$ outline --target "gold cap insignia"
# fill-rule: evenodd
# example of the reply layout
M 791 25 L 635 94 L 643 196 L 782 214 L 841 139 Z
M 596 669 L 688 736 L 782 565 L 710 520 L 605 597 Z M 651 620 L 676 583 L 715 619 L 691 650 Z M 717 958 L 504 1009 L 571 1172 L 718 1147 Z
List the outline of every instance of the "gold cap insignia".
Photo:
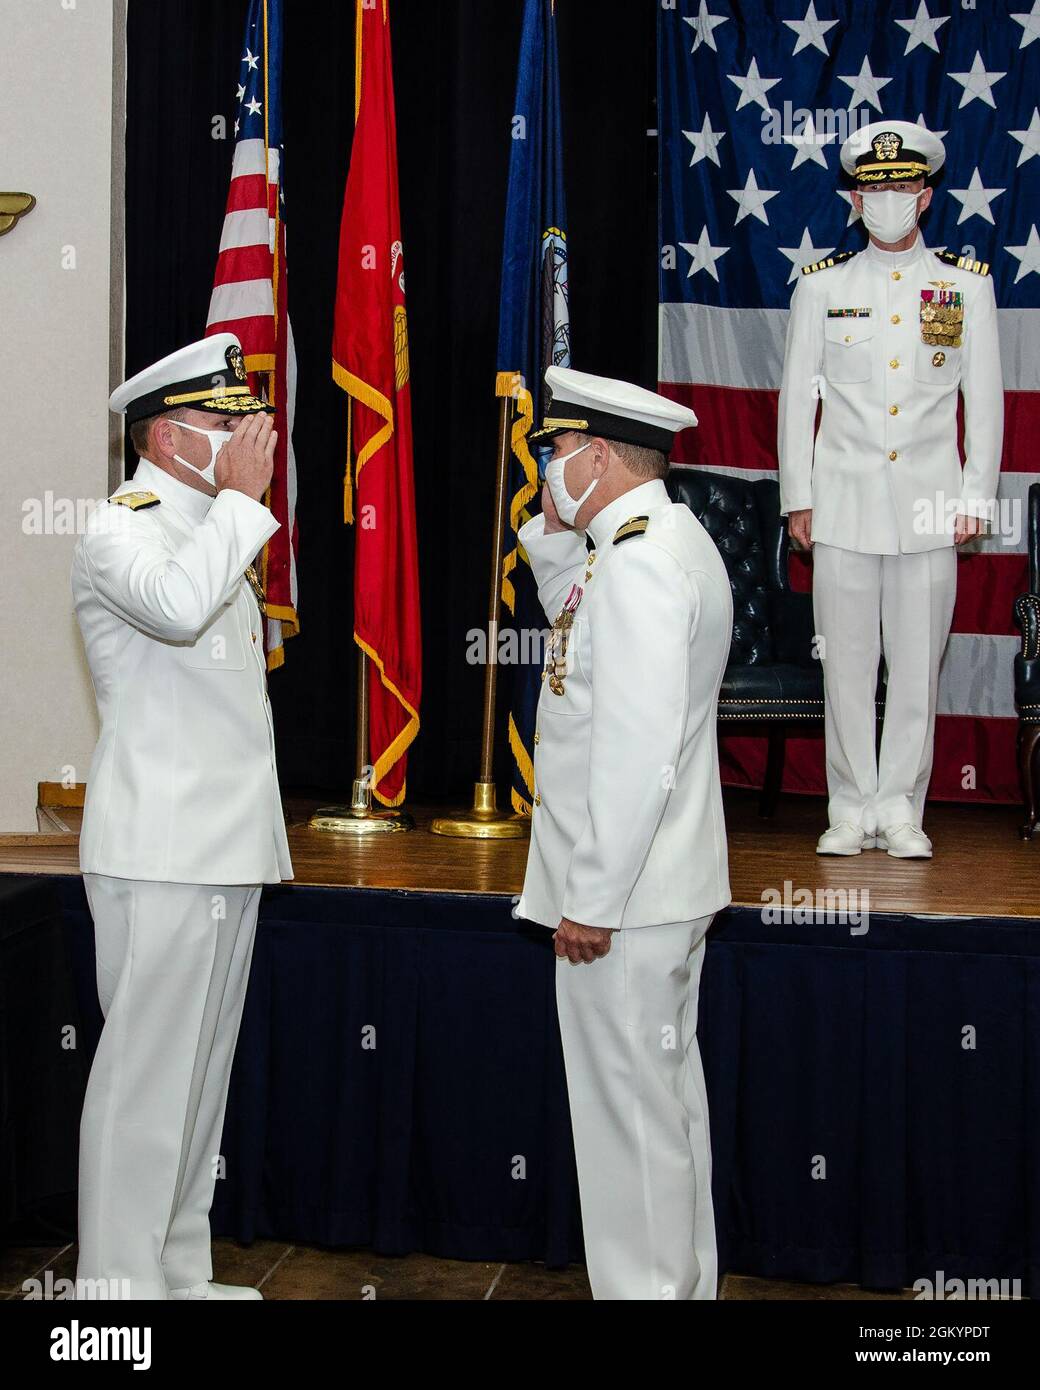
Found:
M 876 160 L 895 160 L 899 158 L 903 143 L 902 137 L 897 133 L 889 131 L 881 133 L 874 138 L 872 145 Z
M 227 349 L 226 354 L 227 365 L 238 381 L 243 382 L 247 380 L 242 351 L 240 347 L 233 345 Z

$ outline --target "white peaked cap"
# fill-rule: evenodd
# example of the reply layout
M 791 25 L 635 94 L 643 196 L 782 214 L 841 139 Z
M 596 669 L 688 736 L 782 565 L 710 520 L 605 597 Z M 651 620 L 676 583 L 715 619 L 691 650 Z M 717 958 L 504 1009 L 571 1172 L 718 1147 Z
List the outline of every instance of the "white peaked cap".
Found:
M 253 395 L 249 385 L 240 343 L 233 333 L 220 333 L 194 342 L 168 355 L 127 380 L 111 394 L 109 404 L 112 411 L 125 414 L 129 423 L 182 406 L 225 415 L 242 415 L 259 411 L 272 411 L 273 407 Z
M 698 424 L 693 410 L 664 396 L 631 383 L 551 365 L 545 372 L 545 381 L 550 393 L 541 427 L 528 435 L 529 441 L 547 441 L 559 433 L 574 430 L 668 452 L 673 445 L 675 433 Z

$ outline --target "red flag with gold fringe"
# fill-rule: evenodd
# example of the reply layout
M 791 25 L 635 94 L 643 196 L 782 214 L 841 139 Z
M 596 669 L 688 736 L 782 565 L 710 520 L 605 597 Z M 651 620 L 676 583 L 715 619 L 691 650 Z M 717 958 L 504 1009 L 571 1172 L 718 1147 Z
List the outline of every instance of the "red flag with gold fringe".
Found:
M 406 751 L 418 732 L 421 683 L 421 642 L 407 331 L 399 202 L 388 0 L 356 1 L 355 129 L 341 223 L 333 340 L 333 379 L 348 395 L 348 454 L 344 488 L 344 520 L 355 524 L 354 642 L 369 656 L 370 753 L 373 795 L 386 806 L 397 806 L 405 797 Z

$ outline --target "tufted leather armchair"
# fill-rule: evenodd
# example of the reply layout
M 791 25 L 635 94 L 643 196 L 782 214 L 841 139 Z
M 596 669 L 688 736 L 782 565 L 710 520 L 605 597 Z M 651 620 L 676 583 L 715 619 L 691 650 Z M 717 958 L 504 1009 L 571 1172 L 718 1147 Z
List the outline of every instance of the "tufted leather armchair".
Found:
M 814 627 L 811 595 L 790 590 L 788 570 L 788 529 L 780 511 L 778 483 L 773 479 L 746 480 L 698 468 L 672 467 L 666 483 L 672 499 L 689 506 L 718 546 L 729 573 L 734 605 L 734 624 L 730 658 L 720 693 L 718 716 L 720 730 L 765 736 L 768 740 L 767 765 L 758 809 L 763 817 L 772 815 L 780 793 L 787 735 L 824 732 L 823 672 L 813 648 Z M 884 716 L 884 684 L 878 679 L 877 718 Z
M 1013 608 L 1014 618 L 1022 636 L 1022 649 L 1015 657 L 1014 670 L 1015 701 L 1019 717 L 1018 738 L 1018 763 L 1027 819 L 1019 831 L 1023 838 L 1031 838 L 1036 828 L 1040 801 L 1040 482 L 1029 487 L 1027 505 L 1027 536 L 1029 591 L 1015 600 Z

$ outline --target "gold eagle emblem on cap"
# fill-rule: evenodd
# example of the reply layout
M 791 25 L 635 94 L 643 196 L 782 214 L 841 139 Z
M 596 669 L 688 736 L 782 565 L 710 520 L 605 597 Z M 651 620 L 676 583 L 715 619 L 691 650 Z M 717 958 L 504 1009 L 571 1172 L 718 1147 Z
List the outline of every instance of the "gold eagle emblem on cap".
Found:
M 898 160 L 903 144 L 902 137 L 895 132 L 887 131 L 878 134 L 872 142 L 875 158 L 879 160 Z
M 234 377 L 240 382 L 245 382 L 247 378 L 242 351 L 238 345 L 233 345 L 225 352 L 227 364 Z

